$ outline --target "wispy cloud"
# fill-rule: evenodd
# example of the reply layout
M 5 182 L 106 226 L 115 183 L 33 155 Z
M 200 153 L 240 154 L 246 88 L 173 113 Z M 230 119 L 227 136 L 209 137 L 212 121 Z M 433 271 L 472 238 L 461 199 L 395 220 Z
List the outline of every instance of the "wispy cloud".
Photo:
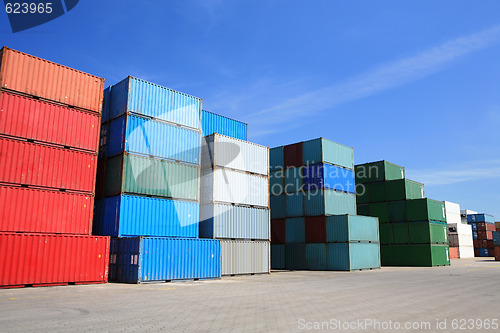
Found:
M 282 102 L 264 108 L 260 111 L 253 114 L 251 121 L 256 124 L 270 124 L 274 125 L 286 119 L 290 120 L 308 117 L 313 113 L 319 113 L 325 110 L 330 109 L 340 104 L 370 96 L 423 78 L 440 71 L 459 59 L 473 52 L 486 48 L 500 40 L 500 26 L 495 26 L 489 29 L 476 33 L 458 38 L 418 53 L 413 56 L 383 64 L 372 70 L 349 79 L 343 82 L 301 94 L 295 97 L 289 98 Z M 274 129 L 279 132 L 279 127 Z
M 471 181 L 500 178 L 500 160 L 492 160 L 488 161 L 483 161 L 479 162 L 477 161 L 464 164 L 459 167 L 450 167 L 435 169 L 412 170 L 408 168 L 407 175 L 412 179 L 414 179 L 427 185 L 446 185 Z

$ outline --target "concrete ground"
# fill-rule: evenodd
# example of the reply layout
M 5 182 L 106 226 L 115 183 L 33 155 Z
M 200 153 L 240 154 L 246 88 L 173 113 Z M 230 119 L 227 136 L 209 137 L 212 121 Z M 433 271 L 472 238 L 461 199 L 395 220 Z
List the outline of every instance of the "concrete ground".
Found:
M 230 277 L 209 281 L 193 281 L 138 285 L 117 284 L 10 289 L 0 290 L 0 331 L 98 331 L 247 332 L 284 332 L 320 328 L 336 331 L 372 331 L 389 332 L 400 326 L 400 331 L 428 331 L 453 332 L 456 325 L 470 332 L 478 332 L 480 325 L 490 326 L 489 332 L 499 332 L 500 328 L 494 329 L 500 318 L 500 263 L 489 258 L 452 260 L 452 266 L 431 268 L 388 267 L 373 271 L 347 272 L 278 271 L 268 275 Z

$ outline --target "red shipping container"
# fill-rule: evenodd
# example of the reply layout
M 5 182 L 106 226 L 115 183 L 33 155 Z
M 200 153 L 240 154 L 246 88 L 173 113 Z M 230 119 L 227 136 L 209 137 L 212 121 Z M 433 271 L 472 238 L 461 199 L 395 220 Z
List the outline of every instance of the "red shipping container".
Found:
M 495 257 L 495 251 L 494 247 L 490 248 L 489 249 L 489 257 Z
M 73 283 L 79 284 L 88 283 L 105 283 L 108 279 L 109 253 L 110 248 L 109 237 L 97 236 L 85 236 L 65 235 L 0 233 L 0 283 L 0 287 L 21 287 L 29 285 L 37 286 Z
M 494 248 L 494 244 L 493 240 L 489 240 L 485 241 L 487 242 L 487 248 Z
M 479 241 L 478 239 L 478 246 L 476 247 L 481 248 L 488 248 L 488 241 L 484 239 L 480 239 Z
M 89 195 L 49 190 L 45 190 L 8 186 L 0 186 L 0 232 L 56 233 L 90 235 L 92 224 L 94 202 L 94 198 Z
M 285 244 L 286 242 L 286 224 L 285 219 L 272 219 L 271 222 L 271 243 L 274 244 Z
M 492 240 L 493 238 L 492 231 L 478 231 L 478 239 L 481 240 Z
M 495 224 L 491 223 L 486 223 L 486 230 L 489 231 L 496 231 L 496 229 Z
M 476 223 L 477 231 L 484 231 L 488 230 L 486 228 L 486 223 L 484 222 L 478 222 Z
M 473 246 L 474 248 L 478 248 L 480 247 L 479 244 L 479 240 L 475 239 L 473 241 Z
M 2 88 L 34 96 L 61 103 L 101 114 L 104 85 L 104 79 L 96 76 L 30 55 L 4 47 L 0 51 L 0 83 Z
M 495 259 L 496 261 L 500 261 L 500 246 L 496 246 L 494 249 Z
M 474 256 L 476 257 L 480 257 L 480 252 L 478 248 L 474 248 Z
M 452 259 L 458 259 L 459 257 L 459 251 L 458 247 L 449 247 L 450 257 Z
M 0 182 L 70 190 L 93 193 L 95 184 L 97 157 L 95 154 L 87 153 L 45 145 L 26 142 L 24 141 L 0 138 Z
M 46 102 L 8 93 L 0 93 L 0 134 L 30 139 L 36 141 L 51 143 L 63 146 L 72 147 L 97 152 L 99 139 L 100 119 L 98 115 Z
M 326 220 L 325 216 L 315 216 L 313 217 L 305 217 L 305 243 L 326 243 Z
M 289 145 L 284 146 L 284 160 L 285 168 L 292 167 L 298 167 L 302 165 L 303 157 L 302 152 L 303 154 L 303 143 L 302 142 Z

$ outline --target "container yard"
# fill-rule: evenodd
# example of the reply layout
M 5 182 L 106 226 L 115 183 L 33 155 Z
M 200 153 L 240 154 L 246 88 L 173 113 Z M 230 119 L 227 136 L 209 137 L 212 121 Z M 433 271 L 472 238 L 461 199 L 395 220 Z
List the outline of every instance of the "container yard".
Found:
M 0 52 L 0 332 L 56 331 L 285 332 L 295 331 L 408 332 L 500 331 L 499 303 L 500 233 L 498 189 L 498 94 L 500 27 L 494 2 L 471 4 L 398 3 L 356 6 L 348 2 L 243 3 L 238 1 L 129 3 L 117 7 L 103 2 L 98 11 L 86 2 L 65 0 L 32 4 L 4 1 L 6 19 L 0 29 L 5 45 Z

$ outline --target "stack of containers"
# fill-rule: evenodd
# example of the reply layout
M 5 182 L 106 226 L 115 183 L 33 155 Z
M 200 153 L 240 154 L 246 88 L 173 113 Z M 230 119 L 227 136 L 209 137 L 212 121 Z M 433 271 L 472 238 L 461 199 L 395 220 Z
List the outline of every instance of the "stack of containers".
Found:
M 100 155 L 99 159 L 97 192 L 101 199 L 95 214 L 95 229 L 98 234 L 111 236 L 110 279 L 122 282 L 135 283 L 184 279 L 203 279 L 220 277 L 220 244 L 218 240 L 199 239 L 199 190 L 201 139 L 200 121 L 201 99 L 133 77 L 129 77 L 105 90 Z
M 441 266 L 450 264 L 445 207 L 443 202 L 424 198 L 424 185 L 405 178 L 405 172 L 403 167 L 384 161 L 356 165 L 357 207 L 359 214 L 378 217 L 380 222 L 380 236 L 382 265 L 393 266 Z
M 472 227 L 472 232 L 474 248 L 474 253 L 475 257 L 495 257 L 495 252 L 493 238 L 493 232 L 496 231 L 495 221 L 493 216 L 486 214 L 468 214 L 467 217 L 469 225 Z
M 446 216 L 446 220 L 448 227 L 448 234 L 450 253 L 450 258 L 474 258 L 474 252 L 471 226 L 466 224 L 462 224 L 461 217 L 460 205 L 448 201 L 444 201 Z
M 479 212 L 471 210 L 467 209 L 464 209 L 466 210 L 461 210 L 461 220 L 462 224 L 468 224 L 467 215 L 476 214 Z
M 321 138 L 271 149 L 270 158 L 271 182 L 271 215 L 272 267 L 276 269 L 341 270 L 356 270 L 380 268 L 380 252 L 378 220 L 374 218 L 355 215 L 356 211 L 352 148 Z
M 495 259 L 496 261 L 500 261 L 500 222 L 495 222 L 495 226 L 496 230 L 493 234 L 494 249 Z
M 105 283 L 108 278 L 109 237 L 91 236 L 99 129 L 104 79 L 4 47 L 0 52 L 0 251 L 0 288 L 13 287 L 92 283 Z
M 221 275 L 232 275 L 266 273 L 270 273 L 270 242 L 269 181 L 269 148 L 245 141 L 247 129 L 245 124 L 225 117 L 204 111 L 202 117 L 202 128 L 208 133 L 212 133 L 203 138 L 202 155 L 202 163 L 200 225 L 200 238 L 220 239 L 221 247 Z M 222 135 L 217 133 L 223 133 L 228 135 Z

